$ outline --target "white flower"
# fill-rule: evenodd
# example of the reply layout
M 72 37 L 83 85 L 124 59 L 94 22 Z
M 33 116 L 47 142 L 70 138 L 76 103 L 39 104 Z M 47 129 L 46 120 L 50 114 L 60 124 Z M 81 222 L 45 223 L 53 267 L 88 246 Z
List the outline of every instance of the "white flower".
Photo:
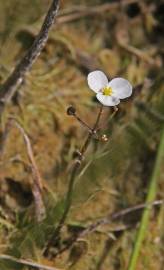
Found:
M 132 85 L 126 79 L 120 78 L 115 78 L 113 79 L 109 82 L 105 74 L 101 71 L 97 70 L 92 72 L 88 74 L 88 79 L 87 77 L 89 87 L 97 94 L 96 96 L 97 98 L 103 105 L 108 106 L 115 106 L 119 104 L 121 99 L 127 98 L 127 97 L 131 96 L 132 92 Z

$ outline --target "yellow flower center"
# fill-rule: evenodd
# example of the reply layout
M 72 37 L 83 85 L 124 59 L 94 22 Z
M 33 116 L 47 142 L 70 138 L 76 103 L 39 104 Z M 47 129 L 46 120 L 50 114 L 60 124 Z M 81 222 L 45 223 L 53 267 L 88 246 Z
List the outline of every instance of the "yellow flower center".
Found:
M 111 96 L 113 91 L 112 92 L 112 88 L 107 86 L 102 89 L 103 95 L 107 96 Z

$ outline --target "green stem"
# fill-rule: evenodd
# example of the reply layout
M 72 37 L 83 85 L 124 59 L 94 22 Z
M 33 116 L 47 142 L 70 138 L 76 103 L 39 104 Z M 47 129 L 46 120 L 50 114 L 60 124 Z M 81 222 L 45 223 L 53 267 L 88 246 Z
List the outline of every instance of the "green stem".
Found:
M 78 157 L 76 160 L 70 177 L 68 189 L 65 201 L 65 208 L 62 216 L 57 227 L 56 228 L 49 242 L 48 243 L 44 252 L 44 255 L 47 256 L 49 251 L 49 248 L 54 245 L 58 238 L 59 240 L 60 236 L 60 232 L 68 215 L 70 208 L 71 208 L 73 191 L 74 185 L 76 178 L 77 173 L 83 159 L 85 153 L 91 141 L 97 130 L 100 119 L 102 113 L 103 107 L 101 104 L 99 112 L 94 125 L 92 129 L 89 132 L 85 142 L 81 149 Z
M 164 157 L 164 127 L 161 134 L 160 144 L 159 145 L 157 154 L 154 167 L 150 181 L 150 183 L 146 200 L 146 203 L 150 203 L 151 202 L 155 199 L 157 188 L 157 181 L 159 177 L 162 161 Z M 130 260 L 128 268 L 128 270 L 134 270 L 138 268 L 136 268 L 137 262 L 141 248 L 142 243 L 145 237 L 146 232 L 147 230 L 149 219 L 151 209 L 149 208 L 145 208 L 141 221 L 140 227 L 138 232 L 137 235 L 134 247 Z
M 100 109 L 95 123 L 93 128 L 89 133 L 87 138 L 82 148 L 81 149 L 80 154 L 76 161 L 70 178 L 68 190 L 66 200 L 66 207 L 62 217 L 59 224 L 59 227 L 62 227 L 66 218 L 68 213 L 71 206 L 72 200 L 72 196 L 74 184 L 77 172 L 80 166 L 84 155 L 91 141 L 91 140 L 95 133 L 99 123 L 102 112 L 103 106 L 100 106 Z

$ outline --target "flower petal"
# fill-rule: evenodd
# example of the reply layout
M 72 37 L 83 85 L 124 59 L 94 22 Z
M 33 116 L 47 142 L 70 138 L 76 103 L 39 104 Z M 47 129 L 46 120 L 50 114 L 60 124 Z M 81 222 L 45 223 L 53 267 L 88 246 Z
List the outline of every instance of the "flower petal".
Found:
M 100 91 L 96 96 L 99 101 L 105 106 L 115 106 L 119 104 L 120 102 L 120 101 L 117 97 L 111 96 L 107 96 L 103 95 Z
M 94 71 L 90 73 L 89 73 L 87 78 L 88 84 L 90 88 L 91 89 L 97 93 L 100 90 L 106 86 L 107 86 L 108 82 L 108 80 L 105 74 L 101 71 L 97 70 L 98 71 Z
M 120 99 L 123 99 L 128 97 L 131 96 L 132 92 L 132 86 L 129 82 L 128 80 L 121 78 L 115 78 L 109 82 L 108 86 L 112 88 L 113 92 L 113 96 L 114 96 Z

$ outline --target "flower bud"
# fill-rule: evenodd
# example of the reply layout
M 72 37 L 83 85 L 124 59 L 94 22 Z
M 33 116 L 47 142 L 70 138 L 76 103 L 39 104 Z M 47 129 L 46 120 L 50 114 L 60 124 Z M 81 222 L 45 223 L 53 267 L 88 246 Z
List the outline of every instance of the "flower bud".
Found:
M 67 114 L 70 115 L 75 115 L 76 111 L 75 107 L 73 107 L 72 105 L 68 107 L 67 110 Z
M 108 140 L 108 138 L 106 134 L 103 134 L 101 137 L 101 141 L 103 142 L 107 142 Z

